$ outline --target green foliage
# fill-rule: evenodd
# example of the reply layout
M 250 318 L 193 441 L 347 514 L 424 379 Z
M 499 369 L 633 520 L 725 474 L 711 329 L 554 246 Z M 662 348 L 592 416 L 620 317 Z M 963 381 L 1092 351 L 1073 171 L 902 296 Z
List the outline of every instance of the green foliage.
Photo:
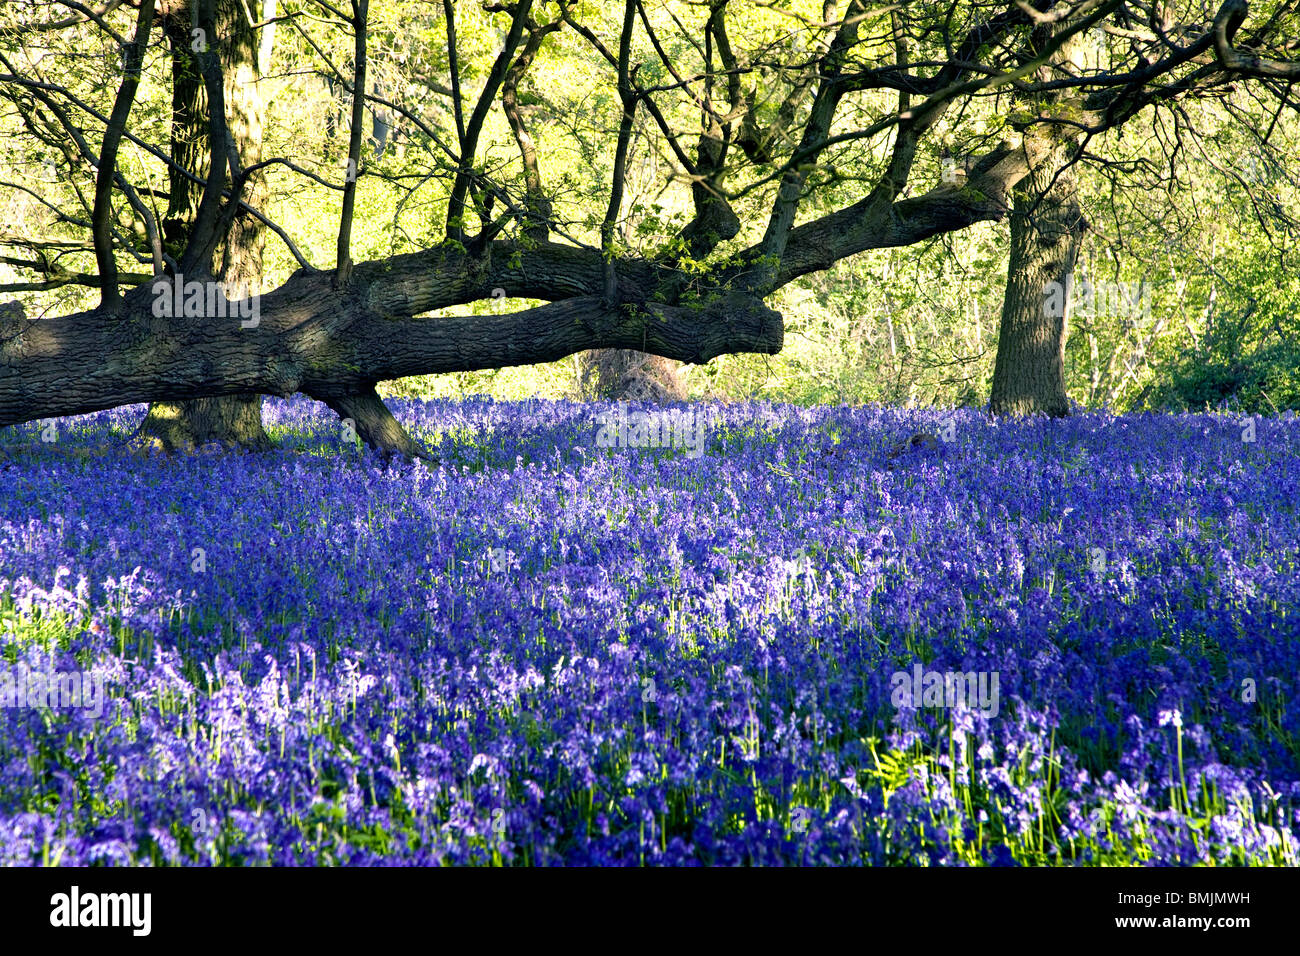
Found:
M 1290 343 L 1275 343 L 1261 347 L 1246 358 L 1235 360 L 1221 352 L 1202 357 L 1192 356 L 1170 369 L 1170 377 L 1157 389 L 1152 405 L 1183 410 L 1228 408 L 1250 414 L 1275 414 L 1280 411 L 1300 409 L 1300 349 Z

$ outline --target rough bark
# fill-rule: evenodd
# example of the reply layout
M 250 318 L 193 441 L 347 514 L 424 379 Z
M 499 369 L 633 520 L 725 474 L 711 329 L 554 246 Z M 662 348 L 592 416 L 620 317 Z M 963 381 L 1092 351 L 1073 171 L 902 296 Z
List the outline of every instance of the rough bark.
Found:
M 199 446 L 215 442 L 229 449 L 264 450 L 273 446 L 262 425 L 262 396 L 253 392 L 227 396 L 152 404 L 130 443 L 135 447 L 171 453 L 192 451 Z M 264 106 L 259 84 L 263 51 L 239 0 L 222 0 L 217 5 L 228 126 L 244 167 L 261 162 Z M 179 166 L 205 175 L 206 98 L 191 44 L 189 3 L 173 6 L 164 22 L 172 56 L 173 108 L 170 155 Z M 257 219 L 246 213 L 237 216 L 219 252 L 216 276 L 236 288 L 261 288 L 265 230 Z M 197 214 L 200 187 L 174 167 L 170 172 L 168 208 L 163 231 L 169 245 L 179 251 L 187 243 L 189 227 Z M 254 174 L 245 187 L 245 198 L 255 208 L 262 208 L 268 195 L 264 176 Z
M 138 450 L 171 453 L 191 452 L 205 445 L 216 443 L 229 450 L 268 450 L 273 444 L 263 429 L 261 394 L 243 393 L 234 395 L 173 402 L 154 402 L 129 444 Z
M 407 434 L 372 387 L 359 393 L 328 399 L 327 403 L 345 423 L 351 423 L 359 437 L 373 448 L 380 449 L 390 456 L 397 456 L 408 459 L 417 458 L 433 462 L 433 457 L 416 441 Z
M 635 350 L 595 350 L 583 354 L 580 361 L 581 386 L 583 394 L 591 398 L 614 401 L 639 401 L 661 403 L 684 400 L 687 390 L 677 365 L 662 357 Z
M 1069 291 L 1073 286 L 1072 276 L 1084 229 L 1084 221 L 1075 196 L 1075 176 L 1067 170 L 1046 194 L 1037 194 L 1031 189 L 1018 190 L 1011 220 L 1011 237 L 1008 279 L 1003 305 L 989 410 L 997 416 L 1016 416 L 1039 413 L 1062 418 L 1070 413 L 1065 386 L 1064 357 L 1069 321 Z
M 0 311 L 0 426 L 140 402 L 302 392 L 348 412 L 374 446 L 399 454 L 414 450 L 372 399 L 375 382 L 402 376 L 546 362 L 593 348 L 627 349 L 694 364 L 731 351 L 777 352 L 782 343 L 781 317 L 763 305 L 762 298 L 797 278 L 869 249 L 906 245 L 1009 214 L 1018 180 L 1060 166 L 1059 141 L 1038 135 L 1012 136 L 971 165 L 967 183 L 909 197 L 909 177 L 920 139 L 950 105 L 978 91 L 1019 81 L 1026 73 L 986 75 L 980 59 L 1029 22 L 1045 23 L 1046 0 L 1005 10 L 975 25 L 933 76 L 918 66 L 868 68 L 853 52 L 863 2 L 845 5 L 849 16 L 810 63 L 808 119 L 788 131 L 799 147 L 773 171 L 776 190 L 763 240 L 702 270 L 677 270 L 671 258 L 627 260 L 606 240 L 601 251 L 547 241 L 507 242 L 497 238 L 521 213 L 512 208 L 492 219 L 490 198 L 506 196 L 477 163 L 480 133 L 524 35 L 533 3 L 524 1 L 500 7 L 512 16 L 511 30 L 470 115 L 463 115 L 455 56 L 450 55 L 457 130 L 456 171 L 447 208 L 447 244 L 354 267 L 347 283 L 334 283 L 334 272 L 310 269 L 288 236 L 274 226 L 305 268 L 259 300 L 260 325 L 244 326 L 223 301 L 186 319 L 157 315 L 152 284 L 126 293 L 119 307 L 30 321 L 11 310 Z M 1209 32 L 1187 43 L 1149 51 L 1120 83 L 1106 77 L 1074 91 L 1083 98 L 1072 128 L 1114 129 L 1147 105 L 1214 88 L 1224 74 Z M 217 56 L 201 56 L 205 95 L 212 101 L 207 132 L 209 175 L 179 258 L 183 273 L 206 271 L 237 221 L 248 164 L 227 148 L 226 86 Z M 885 173 L 852 205 L 796 226 L 802 203 L 829 145 L 844 136 L 877 136 L 892 128 L 893 144 Z M 1066 203 L 1057 222 L 1025 216 L 1013 230 L 1023 247 L 1017 262 L 1040 309 L 1044 282 L 1067 272 L 1068 247 L 1056 234 L 1075 228 Z M 693 168 L 649 90 L 637 85 L 631 71 L 629 30 L 636 3 L 628 2 L 618 58 L 562 4 L 559 15 L 617 66 L 625 122 L 620 127 L 620 151 L 626 151 L 626 118 L 639 103 L 661 128 L 683 168 Z M 830 136 L 839 102 L 847 91 L 886 88 L 926 98 L 864 129 Z M 552 304 L 510 315 L 422 318 L 431 311 L 497 297 L 542 299 Z M 683 237 L 699 251 L 734 226 L 711 191 L 696 191 L 698 228 Z M 4 81 L 39 98 L 75 142 L 82 131 L 61 116 L 46 84 L 30 80 L 5 63 Z M 743 93 L 720 123 L 724 147 L 731 122 L 741 124 L 741 150 L 762 154 Z M 615 175 L 601 239 L 608 240 L 621 210 L 622 175 Z M 1047 331 L 1044 353 L 1058 356 L 1065 322 Z M 703 164 L 717 143 L 711 118 L 701 142 Z M 201 0 L 200 16 L 215 37 L 214 0 Z M 454 3 L 446 1 L 449 54 L 455 54 Z M 725 24 L 720 18 L 711 33 L 725 62 Z
M 730 351 L 776 353 L 782 345 L 781 317 L 752 296 L 732 291 L 698 308 L 642 301 L 609 305 L 601 295 L 584 294 L 510 315 L 421 318 L 419 314 L 439 307 L 466 269 L 460 256 L 422 253 L 357 265 L 347 290 L 335 289 L 330 272 L 298 272 L 282 287 L 261 298 L 258 327 L 243 328 L 235 306 L 220 305 L 229 318 L 209 317 L 200 322 L 154 316 L 154 294 L 147 286 L 127 293 L 121 314 L 109 317 L 99 309 L 41 321 L 25 321 L 9 312 L 0 325 L 0 426 L 148 401 L 220 396 L 251 392 L 288 396 L 299 391 L 326 402 L 367 394 L 378 381 L 413 375 L 550 362 L 589 348 L 636 348 L 698 364 Z M 488 282 L 505 280 L 509 267 Z
M 996 416 L 1018 416 L 1039 413 L 1065 418 L 1070 410 L 1066 392 L 1064 362 L 1075 264 L 1087 224 L 1078 201 L 1076 169 L 1069 163 L 1079 136 L 1071 128 L 1045 124 L 1032 128 L 1025 137 L 1041 142 L 1036 161 L 1014 190 L 1007 286 L 1005 290 L 989 409 Z M 1061 46 L 1050 67 L 1044 67 L 1041 78 L 1047 80 L 1055 74 L 1076 72 L 1071 57 L 1078 48 L 1074 42 Z M 1077 102 L 1051 95 L 1040 95 L 1031 102 L 1037 110 L 1052 105 L 1078 108 Z M 1050 29 L 1043 27 L 1041 43 Z
M 639 258 L 616 261 L 618 301 L 605 299 L 607 265 L 598 251 L 552 242 L 524 244 L 497 239 L 473 254 L 453 244 L 356 265 L 347 289 L 334 288 L 331 272 L 301 269 L 279 288 L 261 297 L 258 328 L 242 328 L 233 308 L 197 321 L 154 316 L 152 286 L 133 289 L 115 315 L 96 310 L 34 321 L 0 312 L 0 426 L 138 403 L 257 393 L 287 396 L 299 391 L 324 401 L 368 392 L 379 381 L 406 376 L 540 363 L 599 348 L 632 349 L 695 365 L 733 351 L 776 354 L 784 342 L 781 316 L 762 304 L 774 273 L 747 287 L 744 265 L 717 273 L 716 286 L 734 288 L 696 305 L 681 306 L 680 275 L 670 267 Z M 843 257 L 868 249 L 903 244 L 1005 215 L 1009 189 L 1027 166 L 1024 150 L 996 149 L 971 175 L 982 191 L 942 188 L 892 204 L 875 199 L 793 230 L 775 274 L 776 285 Z M 498 288 L 509 298 L 547 299 L 551 304 L 514 314 L 428 319 L 423 313 L 492 298 Z

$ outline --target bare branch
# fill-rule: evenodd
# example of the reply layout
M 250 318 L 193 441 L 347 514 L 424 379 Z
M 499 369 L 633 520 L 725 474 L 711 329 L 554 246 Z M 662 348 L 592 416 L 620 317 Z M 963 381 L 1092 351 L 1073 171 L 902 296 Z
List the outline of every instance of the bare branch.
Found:
M 338 237 L 335 282 L 338 286 L 346 285 L 351 271 L 350 239 L 359 169 L 365 101 L 364 95 L 354 94 L 352 98 L 352 111 L 347 173 L 344 191 L 340 227 Z M 353 25 L 355 36 L 355 69 L 353 87 L 354 91 L 364 91 L 366 87 L 366 53 L 369 0 L 353 0 Z
M 99 155 L 92 223 L 92 229 L 98 270 L 101 278 L 101 302 L 104 309 L 115 311 L 121 302 L 111 231 L 111 195 L 116 176 L 117 152 L 139 84 L 144 54 L 152 27 L 155 0 L 142 0 L 135 28 L 134 39 L 123 49 L 123 76 L 105 132 Z
M 1252 54 L 1243 53 L 1232 46 L 1232 40 L 1248 13 L 1246 0 L 1226 0 L 1215 19 L 1214 28 L 1215 49 L 1219 60 L 1225 68 L 1233 72 L 1256 77 L 1295 80 L 1300 79 L 1300 62 L 1290 62 L 1271 60 Z

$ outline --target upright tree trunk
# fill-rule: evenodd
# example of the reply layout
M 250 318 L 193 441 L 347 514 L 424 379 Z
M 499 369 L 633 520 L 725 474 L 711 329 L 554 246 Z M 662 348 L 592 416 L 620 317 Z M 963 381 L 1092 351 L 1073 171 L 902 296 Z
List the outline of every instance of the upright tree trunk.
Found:
M 662 357 L 634 350 L 607 349 L 584 352 L 579 361 L 582 391 L 590 397 L 616 401 L 645 401 L 659 403 L 684 400 L 687 390 L 679 371 L 680 365 Z
M 1007 284 L 1000 323 L 999 339 L 989 410 L 999 417 L 1041 413 L 1060 418 L 1070 414 L 1065 386 L 1064 359 L 1074 268 L 1086 225 L 1075 195 L 1075 177 L 1072 169 L 1064 171 L 1045 194 L 1017 187 L 1011 222 L 1011 245 Z
M 273 445 L 262 426 L 262 395 L 249 393 L 152 404 L 133 441 L 136 445 L 169 452 L 188 451 L 213 441 L 231 449 L 265 450 Z M 248 8 L 239 0 L 217 0 L 218 36 L 208 40 L 219 45 L 225 80 L 224 94 L 228 109 L 228 125 L 244 167 L 262 161 L 263 107 L 260 85 L 259 43 L 245 10 L 265 8 L 261 3 Z M 206 159 L 206 100 L 196 58 L 192 51 L 190 4 L 176 7 L 165 23 L 172 49 L 173 105 L 171 152 L 176 161 L 193 172 L 204 167 Z M 215 275 L 231 289 L 260 290 L 263 266 L 264 226 L 252 216 L 239 215 L 220 250 Z M 182 249 L 196 213 L 201 189 L 191 180 L 172 169 L 168 210 L 163 229 L 170 248 Z M 259 172 L 247 184 L 244 198 L 255 208 L 263 208 L 267 194 L 266 180 Z
M 1075 145 L 1073 127 L 1044 124 L 1032 128 L 1025 135 L 1043 140 L 1042 158 L 1014 188 L 1014 203 L 1010 226 L 1010 255 L 989 409 L 997 417 L 1041 413 L 1060 418 L 1070 414 L 1065 384 L 1064 365 L 1074 268 L 1087 224 L 1078 202 L 1076 170 L 1068 164 Z M 1073 73 L 1071 57 L 1077 50 L 1077 43 L 1066 43 L 1040 75 L 1041 80 L 1057 79 L 1061 68 Z M 1028 104 L 1036 111 L 1059 99 L 1047 93 Z

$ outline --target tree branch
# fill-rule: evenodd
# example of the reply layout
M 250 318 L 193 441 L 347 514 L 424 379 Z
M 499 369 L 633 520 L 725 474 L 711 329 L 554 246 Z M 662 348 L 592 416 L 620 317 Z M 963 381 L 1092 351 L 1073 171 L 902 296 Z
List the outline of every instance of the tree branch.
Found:
M 1262 58 L 1254 54 L 1244 54 L 1232 46 L 1232 40 L 1248 13 L 1246 0 L 1226 0 L 1215 19 L 1214 26 L 1215 49 L 1219 60 L 1227 70 L 1246 75 L 1264 78 L 1277 78 L 1291 80 L 1300 79 L 1300 62 L 1286 62 Z
M 94 204 L 91 220 L 97 267 L 100 275 L 101 305 L 112 312 L 121 304 L 121 295 L 118 287 L 117 268 L 113 250 L 111 197 L 116 175 L 117 153 L 139 84 L 144 55 L 152 27 L 155 0 L 142 0 L 136 21 L 134 39 L 123 49 L 123 76 L 104 135 L 98 161 Z
M 359 170 L 365 102 L 365 97 L 356 92 L 366 90 L 366 55 L 369 0 L 353 0 L 353 26 L 355 37 L 355 58 L 350 139 L 340 225 L 338 236 L 335 281 L 336 285 L 346 285 L 351 271 L 350 240 Z
M 473 167 L 479 136 L 522 36 L 533 0 L 518 0 L 512 11 L 512 23 L 502 51 L 498 54 L 466 128 L 461 146 L 457 173 L 447 205 L 446 233 L 448 238 L 465 244 L 466 234 L 464 227 L 465 202 L 473 177 Z

